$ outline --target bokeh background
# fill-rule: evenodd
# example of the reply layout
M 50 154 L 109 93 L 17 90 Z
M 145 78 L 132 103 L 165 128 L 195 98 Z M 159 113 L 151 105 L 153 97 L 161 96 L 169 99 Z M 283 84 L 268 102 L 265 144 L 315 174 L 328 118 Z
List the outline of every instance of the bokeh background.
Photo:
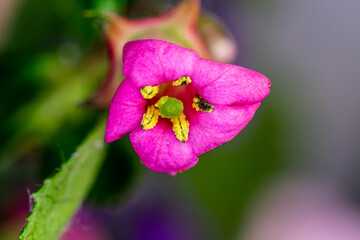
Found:
M 230 30 L 237 45 L 237 53 L 233 63 L 256 70 L 266 75 L 272 82 L 271 93 L 263 102 L 252 121 L 235 139 L 201 156 L 198 165 L 175 177 L 150 171 L 142 166 L 127 137 L 109 145 L 109 152 L 95 184 L 83 206 L 76 215 L 62 239 L 233 239 L 256 240 L 360 240 L 360 127 L 360 98 L 358 92 L 360 88 L 360 0 L 272 0 L 202 0 L 202 11 L 213 14 Z M 100 29 L 101 23 L 84 17 L 84 11 L 95 6 L 90 1 L 2 0 L 0 4 L 0 158 L 0 239 L 15 239 L 24 225 L 32 203 L 29 196 L 41 186 L 44 179 L 55 173 L 62 162 L 69 158 L 93 126 L 101 112 L 84 104 L 105 76 L 108 67 L 105 42 Z M 117 8 L 120 15 L 132 18 L 151 16 L 168 11 L 180 1 L 150 0 L 119 0 Z M 58 114 L 58 122 L 49 122 L 33 116 L 42 116 Z M 84 99 L 73 105 L 70 99 Z

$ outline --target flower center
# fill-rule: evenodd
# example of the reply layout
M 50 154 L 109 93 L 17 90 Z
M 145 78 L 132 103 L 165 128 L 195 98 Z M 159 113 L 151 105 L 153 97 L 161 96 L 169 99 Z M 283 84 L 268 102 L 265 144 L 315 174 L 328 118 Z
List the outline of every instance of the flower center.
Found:
M 155 108 L 156 107 L 159 109 L 161 117 L 166 118 L 175 118 L 179 117 L 182 113 L 184 109 L 183 103 L 179 100 L 175 98 L 166 96 L 164 96 L 159 99 L 159 101 L 155 104 Z
M 184 100 L 182 95 L 186 89 L 186 85 L 190 84 L 191 80 L 189 76 L 183 76 L 177 80 L 167 83 L 161 87 L 161 85 L 157 86 L 143 86 L 140 91 L 143 97 L 148 100 L 148 105 L 143 117 L 141 124 L 141 129 L 148 130 L 154 128 L 159 120 L 159 117 L 169 119 L 172 124 L 172 129 L 177 139 L 183 143 L 187 141 L 189 136 L 190 123 L 186 119 L 184 112 L 184 107 L 183 102 L 174 97 L 179 97 Z M 214 106 L 201 97 L 197 94 L 194 96 L 192 106 L 196 111 L 200 111 L 210 113 L 214 110 Z

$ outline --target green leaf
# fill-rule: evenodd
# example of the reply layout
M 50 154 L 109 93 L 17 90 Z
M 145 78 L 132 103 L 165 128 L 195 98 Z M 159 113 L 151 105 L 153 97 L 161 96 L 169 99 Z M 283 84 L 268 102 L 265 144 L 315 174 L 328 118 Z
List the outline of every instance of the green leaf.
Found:
M 69 160 L 62 165 L 60 170 L 53 177 L 46 179 L 43 186 L 32 196 L 35 202 L 32 211 L 27 219 L 27 223 L 18 239 L 27 240 L 48 240 L 57 239 L 74 213 L 79 207 L 91 188 L 104 159 L 105 149 L 103 137 L 105 130 L 105 120 L 102 120 L 100 123 L 87 138 Z

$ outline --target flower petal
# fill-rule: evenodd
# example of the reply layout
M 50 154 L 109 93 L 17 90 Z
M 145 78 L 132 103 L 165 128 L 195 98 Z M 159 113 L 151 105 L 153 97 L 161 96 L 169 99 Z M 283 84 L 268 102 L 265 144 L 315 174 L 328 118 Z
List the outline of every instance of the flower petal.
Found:
M 112 100 L 112 102 L 129 105 L 141 105 L 146 103 L 146 101 L 141 94 L 141 88 L 136 86 L 128 79 L 124 79 L 117 89 L 115 94 Z
M 163 119 L 159 119 L 159 121 L 154 128 L 148 130 L 144 130 L 139 127 L 130 133 L 130 141 L 131 141 L 135 151 L 139 156 L 143 163 L 149 168 L 155 171 L 172 173 L 175 172 L 185 170 L 195 165 L 198 159 L 194 154 L 193 150 L 189 142 L 183 143 L 177 139 L 172 129 L 170 121 Z
M 137 87 L 150 86 L 155 86 L 167 81 L 173 81 L 178 79 L 183 76 L 187 76 L 192 75 L 196 66 L 199 56 L 197 52 L 171 43 L 159 40 L 138 40 L 129 42 L 124 46 L 123 59 L 124 64 L 123 69 L 123 73 L 124 77 L 129 78 Z
M 199 155 L 216 147 L 232 139 L 247 125 L 254 115 L 260 103 L 242 106 L 226 106 L 216 105 L 211 113 L 199 111 L 191 115 L 190 124 L 189 141 L 191 142 L 195 155 Z
M 127 132 L 131 131 L 140 125 L 143 115 L 145 111 L 146 100 L 142 98 L 139 88 L 132 86 L 131 82 L 126 78 L 120 85 L 117 90 L 110 104 L 109 113 L 106 129 L 105 136 L 105 142 L 111 142 L 123 137 Z
M 226 105 L 245 105 L 257 103 L 264 99 L 269 94 L 271 83 L 265 76 L 255 71 L 238 66 L 214 62 L 204 59 L 199 59 L 197 69 L 192 77 L 192 85 L 197 89 L 200 96 L 206 100 L 213 104 Z

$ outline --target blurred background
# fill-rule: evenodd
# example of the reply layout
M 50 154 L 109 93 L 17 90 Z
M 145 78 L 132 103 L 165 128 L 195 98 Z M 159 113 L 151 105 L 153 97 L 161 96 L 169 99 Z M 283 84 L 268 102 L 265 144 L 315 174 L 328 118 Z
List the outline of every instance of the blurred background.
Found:
M 197 165 L 183 173 L 172 176 L 153 172 L 141 164 L 127 137 L 110 144 L 107 155 L 96 181 L 84 203 L 63 234 L 62 239 L 233 239 L 256 240 L 360 240 L 360 129 L 358 125 L 360 121 L 360 78 L 360 1 L 297 0 L 203 0 L 197 31 L 212 58 L 224 62 L 229 62 L 261 72 L 272 81 L 271 93 L 263 102 L 252 121 L 235 139 L 201 156 Z M 32 206 L 30 195 L 40 187 L 45 179 L 57 171 L 62 162 L 68 159 L 92 128 L 101 114 L 107 110 L 89 101 L 103 81 L 110 66 L 107 56 L 107 36 L 102 19 L 85 17 L 84 10 L 110 9 L 127 18 L 133 19 L 153 17 L 173 9 L 181 1 L 150 0 L 89 1 L 1 0 L 0 9 L 0 239 L 16 239 Z

